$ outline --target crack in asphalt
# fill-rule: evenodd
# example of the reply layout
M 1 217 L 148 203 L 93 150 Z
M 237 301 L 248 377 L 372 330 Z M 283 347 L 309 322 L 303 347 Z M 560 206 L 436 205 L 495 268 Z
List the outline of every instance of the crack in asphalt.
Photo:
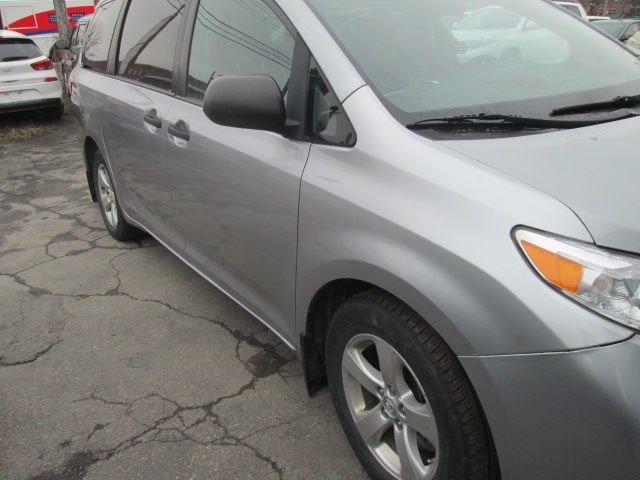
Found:
M 61 339 L 52 343 L 42 350 L 38 351 L 31 357 L 25 360 L 12 362 L 13 361 L 5 361 L 3 356 L 0 357 L 0 366 L 6 367 L 19 366 L 27 365 L 36 361 L 40 358 L 45 355 L 56 346 L 62 342 Z
M 219 416 L 211 410 L 222 401 L 239 397 L 249 390 L 254 390 L 257 379 L 280 373 L 280 368 L 290 362 L 276 351 L 276 345 L 258 340 L 255 336 L 264 332 L 264 330 L 248 335 L 227 325 L 223 321 L 204 316 L 192 314 L 160 300 L 139 298 L 121 290 L 122 284 L 119 270 L 113 263 L 119 258 L 131 252 L 125 251 L 113 257 L 108 262 L 114 272 L 118 282 L 117 287 L 103 294 L 64 294 L 56 293 L 31 285 L 19 276 L 21 272 L 14 274 L 0 273 L 0 275 L 14 279 L 19 284 L 40 295 L 78 299 L 85 299 L 97 297 L 122 296 L 140 302 L 156 304 L 191 319 L 207 321 L 219 326 L 236 339 L 235 355 L 237 359 L 253 376 L 250 382 L 244 385 L 234 394 L 219 397 L 203 405 L 185 407 L 155 392 L 132 402 L 106 400 L 95 395 L 78 401 L 95 400 L 106 404 L 130 407 L 139 400 L 157 397 L 176 406 L 173 413 L 156 419 L 153 425 L 145 425 L 132 418 L 137 423 L 146 428 L 143 432 L 123 441 L 111 449 L 95 451 L 86 450 L 73 454 L 59 471 L 48 472 L 35 476 L 30 480 L 81 480 L 90 466 L 109 459 L 115 455 L 142 444 L 154 442 L 173 443 L 184 441 L 189 441 L 202 445 L 246 446 L 260 460 L 267 463 L 279 479 L 283 479 L 283 469 L 271 458 L 263 454 L 255 447 L 246 443 L 246 439 L 268 430 L 289 424 L 298 419 L 275 424 L 265 429 L 253 432 L 245 437 L 234 437 L 219 420 Z M 206 415 L 184 430 L 178 429 L 169 429 L 179 433 L 184 437 L 179 440 L 160 440 L 156 437 L 161 433 L 160 426 L 177 416 L 186 428 L 179 414 L 184 411 L 204 410 Z M 243 342 L 258 349 L 270 358 L 271 367 L 256 371 L 255 365 L 243 360 L 240 356 L 239 349 Z M 225 433 L 220 439 L 209 442 L 198 440 L 187 432 L 208 420 L 211 421 Z M 1 366 L 20 366 L 35 362 L 64 340 L 60 339 L 27 360 L 14 363 L 7 363 L 0 361 Z M 97 424 L 86 440 L 92 438 L 94 434 L 108 425 Z M 152 433 L 151 439 L 140 440 Z M 33 266 L 23 271 L 24 272 L 37 267 Z
M 233 394 L 222 396 L 204 404 L 192 406 L 183 406 L 173 400 L 156 393 L 152 393 L 129 402 L 125 401 L 109 400 L 98 396 L 94 393 L 87 397 L 76 400 L 76 402 L 96 401 L 111 406 L 127 407 L 125 414 L 141 426 L 146 427 L 143 431 L 119 443 L 113 448 L 93 451 L 87 450 L 75 454 L 71 459 L 70 465 L 72 469 L 77 468 L 78 462 L 74 459 L 78 455 L 84 455 L 86 469 L 83 470 L 85 474 L 89 466 L 108 460 L 115 456 L 140 445 L 153 442 L 170 443 L 178 443 L 188 441 L 204 446 L 241 446 L 251 450 L 258 459 L 268 464 L 272 471 L 276 473 L 279 479 L 283 479 L 284 471 L 275 460 L 263 454 L 255 447 L 247 443 L 247 439 L 269 429 L 259 430 L 245 437 L 240 437 L 232 435 L 224 424 L 220 422 L 220 417 L 212 409 L 223 401 L 232 399 L 242 396 L 247 390 L 254 390 L 257 378 L 253 377 L 250 381 Z M 140 422 L 131 416 L 132 409 L 137 403 L 152 398 L 158 398 L 174 407 L 171 413 L 156 418 L 152 425 L 148 425 Z M 205 441 L 197 439 L 189 431 L 209 420 L 224 433 L 213 440 Z M 185 425 L 180 415 L 185 412 L 203 410 L 206 414 L 190 426 Z M 59 472 L 50 472 L 34 477 L 30 480 L 42 480 L 65 479 L 74 477 L 55 477 L 62 472 L 69 472 L 66 464 Z M 171 430 L 181 435 L 180 439 L 158 439 L 158 435 Z M 184 429 L 174 427 L 167 429 L 161 429 L 162 425 L 178 418 Z M 293 423 L 299 418 L 273 425 L 269 428 L 275 428 Z M 94 426 L 91 436 L 106 426 Z

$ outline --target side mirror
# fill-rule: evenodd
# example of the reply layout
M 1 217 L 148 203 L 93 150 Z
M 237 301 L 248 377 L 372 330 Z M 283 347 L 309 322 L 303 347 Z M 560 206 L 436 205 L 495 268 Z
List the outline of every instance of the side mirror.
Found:
M 60 39 L 55 42 L 55 47 L 58 49 L 68 49 L 69 47 L 68 43 L 67 41 L 63 39 Z
M 203 108 L 205 115 L 216 124 L 232 127 L 276 132 L 282 133 L 285 122 L 285 107 L 282 93 L 275 80 L 267 75 L 257 75 L 255 76 L 220 76 L 211 81 L 205 94 Z

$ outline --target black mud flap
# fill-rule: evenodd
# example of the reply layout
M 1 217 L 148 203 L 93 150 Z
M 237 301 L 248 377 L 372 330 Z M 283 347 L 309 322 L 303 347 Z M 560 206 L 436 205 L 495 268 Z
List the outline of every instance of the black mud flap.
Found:
M 327 386 L 326 371 L 323 358 L 318 352 L 313 339 L 305 335 L 301 335 L 300 340 L 303 369 L 306 383 L 309 396 L 313 398 L 322 392 Z

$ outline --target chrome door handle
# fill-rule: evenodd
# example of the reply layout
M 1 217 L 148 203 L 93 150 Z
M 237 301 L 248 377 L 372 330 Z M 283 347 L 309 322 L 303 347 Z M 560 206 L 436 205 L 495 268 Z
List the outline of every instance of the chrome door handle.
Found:
M 162 122 L 158 116 L 156 111 L 157 110 L 153 109 L 149 111 L 144 115 L 144 122 L 156 128 L 160 129 L 162 126 Z
M 168 133 L 174 137 L 186 141 L 190 141 L 190 134 L 189 129 L 187 125 L 183 120 L 180 120 L 175 123 L 168 126 Z

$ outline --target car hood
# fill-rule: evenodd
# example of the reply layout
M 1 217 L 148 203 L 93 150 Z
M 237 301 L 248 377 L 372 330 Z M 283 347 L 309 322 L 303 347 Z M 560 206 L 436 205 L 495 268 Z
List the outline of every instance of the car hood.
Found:
M 511 138 L 450 141 L 440 142 L 449 148 L 469 156 L 534 187 L 561 201 L 576 213 L 588 229 L 598 245 L 632 252 L 640 253 L 640 117 L 572 130 Z

